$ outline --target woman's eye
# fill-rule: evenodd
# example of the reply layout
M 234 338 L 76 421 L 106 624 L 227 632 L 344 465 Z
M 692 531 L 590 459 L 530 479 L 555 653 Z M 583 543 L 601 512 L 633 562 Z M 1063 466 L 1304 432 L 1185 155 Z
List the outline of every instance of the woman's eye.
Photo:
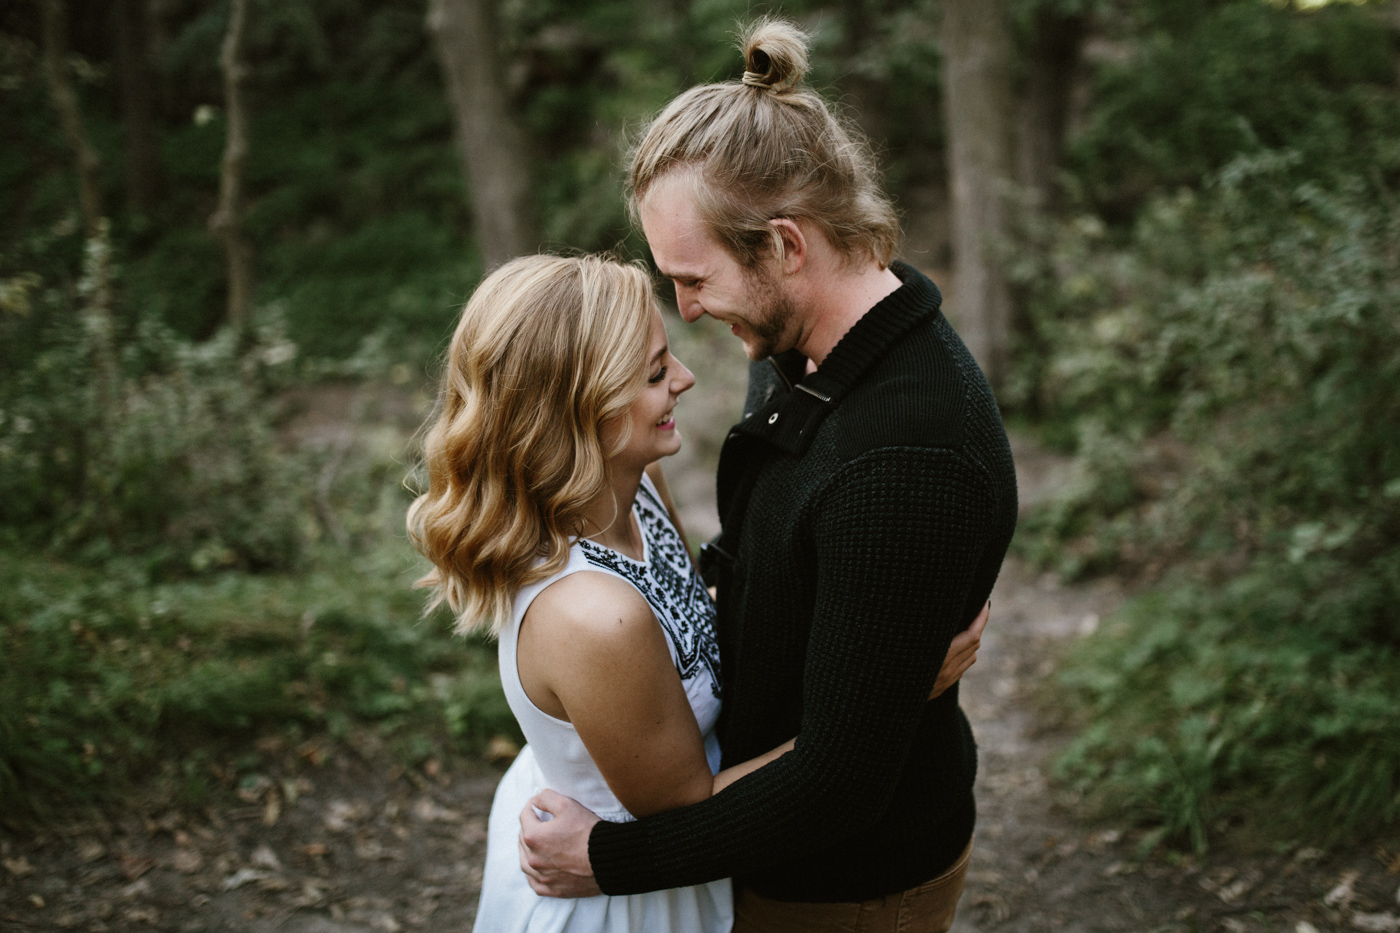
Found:
M 663 366 L 657 374 L 653 376 L 648 380 L 650 384 L 655 384 L 661 382 L 666 377 L 669 367 Z

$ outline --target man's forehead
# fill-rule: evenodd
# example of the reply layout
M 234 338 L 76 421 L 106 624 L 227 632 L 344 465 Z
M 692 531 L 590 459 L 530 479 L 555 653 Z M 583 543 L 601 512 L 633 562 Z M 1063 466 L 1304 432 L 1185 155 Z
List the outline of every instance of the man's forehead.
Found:
M 719 248 L 717 240 L 699 217 L 686 193 L 680 192 L 680 198 L 660 198 L 644 202 L 642 209 L 642 226 L 657 265 L 663 274 L 694 273 L 706 265 L 705 257 L 714 249 Z

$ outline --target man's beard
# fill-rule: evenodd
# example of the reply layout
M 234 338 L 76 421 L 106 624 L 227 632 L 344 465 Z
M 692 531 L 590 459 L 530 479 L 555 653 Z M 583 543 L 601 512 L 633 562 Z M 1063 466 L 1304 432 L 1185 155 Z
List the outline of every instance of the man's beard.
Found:
M 765 270 L 754 270 L 750 276 L 752 308 L 749 316 L 740 322 L 750 337 L 744 343 L 746 354 L 750 360 L 759 361 L 792 348 L 797 310 L 776 276 L 770 275 Z

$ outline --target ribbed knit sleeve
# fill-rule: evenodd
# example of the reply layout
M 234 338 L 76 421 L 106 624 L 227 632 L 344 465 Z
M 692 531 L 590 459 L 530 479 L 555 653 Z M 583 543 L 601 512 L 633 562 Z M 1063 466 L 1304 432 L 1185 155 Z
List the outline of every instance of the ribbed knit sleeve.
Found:
M 589 850 L 594 873 L 604 893 L 625 894 L 700 883 L 811 854 L 865 828 L 890 808 L 891 798 L 950 640 L 978 612 L 975 569 L 993 531 L 994 496 L 989 478 L 958 450 L 903 447 L 876 449 L 837 469 L 812 501 L 811 530 L 817 565 L 815 609 L 803 676 L 801 731 L 794 750 L 707 801 L 625 824 L 599 823 L 592 832 Z

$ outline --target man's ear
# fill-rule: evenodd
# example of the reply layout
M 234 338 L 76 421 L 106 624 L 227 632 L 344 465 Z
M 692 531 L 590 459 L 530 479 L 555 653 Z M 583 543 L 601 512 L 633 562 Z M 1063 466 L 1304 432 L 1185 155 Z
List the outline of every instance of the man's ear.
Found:
M 794 221 L 788 218 L 774 218 L 767 222 L 781 239 L 783 247 L 782 261 L 780 271 L 785 275 L 793 275 L 800 271 L 806 263 L 808 246 L 806 238 L 800 226 Z

